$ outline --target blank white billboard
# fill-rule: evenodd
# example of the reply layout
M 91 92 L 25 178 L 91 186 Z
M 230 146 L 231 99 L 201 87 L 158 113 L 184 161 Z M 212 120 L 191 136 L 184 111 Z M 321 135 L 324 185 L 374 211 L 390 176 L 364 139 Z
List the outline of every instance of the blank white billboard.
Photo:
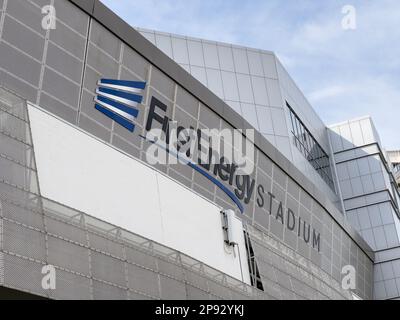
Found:
M 235 217 L 232 227 L 234 239 L 238 244 L 240 255 L 235 247 L 235 253 L 225 245 L 221 219 L 220 208 L 173 180 L 143 163 L 104 143 L 73 126 L 34 106 L 28 107 L 40 186 L 42 195 L 56 201 L 177 250 L 247 283 L 250 283 L 242 221 Z

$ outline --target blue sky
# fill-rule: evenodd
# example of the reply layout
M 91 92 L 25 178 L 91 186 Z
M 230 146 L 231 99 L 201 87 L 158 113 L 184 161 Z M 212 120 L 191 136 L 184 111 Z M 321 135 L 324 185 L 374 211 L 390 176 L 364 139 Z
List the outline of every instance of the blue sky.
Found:
M 225 0 L 101 0 L 109 7 L 133 26 L 225 42 L 274 51 L 325 123 L 330 124 L 365 115 L 371 115 L 380 134 L 383 145 L 388 149 L 400 148 L 399 138 L 400 110 L 400 0 L 323 0 L 257 0 L 249 1 Z M 356 30 L 343 30 L 341 23 L 343 16 L 342 9 L 344 5 L 352 5 L 356 11 Z

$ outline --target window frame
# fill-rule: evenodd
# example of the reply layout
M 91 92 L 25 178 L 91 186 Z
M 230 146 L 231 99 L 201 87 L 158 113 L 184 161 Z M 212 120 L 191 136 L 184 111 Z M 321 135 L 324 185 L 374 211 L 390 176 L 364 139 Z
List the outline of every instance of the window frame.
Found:
M 303 155 L 328 186 L 335 192 L 334 180 L 333 179 L 331 167 L 330 158 L 329 156 L 314 137 L 299 117 L 294 111 L 286 100 L 286 105 L 289 109 L 289 113 L 292 126 L 291 130 L 290 130 L 293 136 L 294 143 L 296 147 Z

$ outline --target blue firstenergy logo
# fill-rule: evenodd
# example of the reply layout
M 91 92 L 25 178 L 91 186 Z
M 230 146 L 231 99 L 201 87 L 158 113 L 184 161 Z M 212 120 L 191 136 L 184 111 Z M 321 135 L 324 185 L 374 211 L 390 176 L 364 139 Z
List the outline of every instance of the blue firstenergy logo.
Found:
M 137 106 L 141 103 L 143 98 L 142 93 L 146 86 L 146 82 L 106 79 L 102 79 L 97 82 L 98 88 L 96 89 L 95 108 L 102 113 L 130 131 L 133 132 L 135 128 L 134 120 L 136 119 L 139 113 Z
M 146 82 L 133 81 L 127 80 L 102 79 L 97 82 L 96 96 L 94 99 L 96 109 L 122 126 L 132 132 L 134 131 L 135 127 L 134 121 L 137 117 L 139 113 L 137 106 L 142 102 L 142 93 L 146 86 Z M 200 166 L 195 163 L 176 154 L 183 164 L 184 162 L 193 169 L 201 174 L 222 190 L 238 207 L 241 213 L 244 213 L 244 208 L 237 196 L 219 181 Z M 163 119 L 163 128 L 167 130 L 169 119 L 156 116 L 154 109 L 156 104 L 160 106 L 166 110 L 167 106 L 162 104 L 159 100 L 153 97 L 150 108 L 151 110 L 148 121 Z M 167 145 L 155 143 L 170 153 L 174 153 Z M 156 142 L 142 135 L 138 135 L 152 144 Z M 148 130 L 151 128 L 145 128 Z

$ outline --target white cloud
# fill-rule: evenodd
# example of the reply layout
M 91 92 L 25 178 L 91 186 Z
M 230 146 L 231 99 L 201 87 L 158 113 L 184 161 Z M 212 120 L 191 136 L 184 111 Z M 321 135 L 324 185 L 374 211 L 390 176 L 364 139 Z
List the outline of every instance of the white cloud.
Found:
M 400 91 L 389 79 L 383 78 L 365 78 L 363 79 L 357 79 L 357 81 L 339 85 L 333 85 L 315 93 L 321 99 L 313 101 L 318 112 L 327 123 L 335 123 L 365 115 L 370 115 L 377 128 L 379 134 L 381 138 L 383 145 L 391 149 L 399 148 L 399 135 L 397 134 L 398 120 L 400 116 L 400 109 L 398 103 L 400 100 Z M 308 95 L 313 97 L 313 94 Z
M 400 0 L 386 0 L 374 1 L 354 0 L 350 3 L 356 8 L 357 22 L 357 30 L 343 30 L 341 24 L 343 16 L 341 9 L 345 2 L 335 0 L 317 1 L 306 0 L 289 2 L 277 0 L 230 1 L 218 0 L 148 0 L 144 1 L 102 0 L 109 6 L 130 23 L 135 26 L 226 42 L 275 51 L 298 85 L 313 104 L 313 106 L 327 124 L 368 114 L 372 116 L 380 132 L 383 143 L 393 147 L 400 144 L 395 140 L 398 125 L 396 119 L 400 119 L 400 109 L 398 105 L 400 88 Z
M 311 103 L 317 102 L 321 100 L 326 100 L 324 99 L 335 97 L 342 94 L 347 91 L 347 87 L 338 85 L 334 85 L 332 86 L 323 88 L 312 92 L 308 95 Z

